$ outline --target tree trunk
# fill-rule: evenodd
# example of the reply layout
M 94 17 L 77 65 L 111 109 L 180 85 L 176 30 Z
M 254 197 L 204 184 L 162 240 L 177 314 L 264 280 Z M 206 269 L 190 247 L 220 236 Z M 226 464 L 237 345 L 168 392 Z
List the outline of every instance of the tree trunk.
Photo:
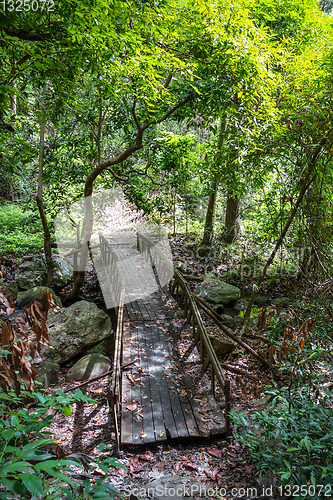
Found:
M 122 163 L 133 154 L 142 148 L 143 144 L 143 134 L 150 126 L 155 125 L 164 121 L 178 109 L 190 101 L 195 95 L 191 94 L 167 111 L 161 118 L 142 124 L 139 122 L 135 112 L 136 98 L 134 101 L 132 109 L 133 118 L 137 127 L 137 134 L 134 142 L 119 155 L 98 164 L 90 173 L 86 179 L 84 192 L 86 213 L 87 215 L 84 230 L 83 244 L 81 252 L 80 262 L 80 266 L 74 276 L 73 289 L 67 298 L 71 300 L 77 297 L 80 292 L 85 276 L 85 269 L 89 250 L 88 246 L 92 232 L 93 227 L 92 204 L 93 185 L 95 180 L 102 172 L 110 167 Z M 110 171 L 116 180 L 125 181 L 122 177 L 117 175 L 114 171 Z
M 229 194 L 227 200 L 225 223 L 226 229 L 223 235 L 223 240 L 227 243 L 231 244 L 238 235 L 240 231 L 240 228 L 238 220 L 238 212 L 240 199 L 236 195 L 235 197 Z
M 299 195 L 295 204 L 291 211 L 289 217 L 284 226 L 273 250 L 263 269 L 249 301 L 247 309 L 244 318 L 244 323 L 240 333 L 241 338 L 248 329 L 251 313 L 255 298 L 259 290 L 259 288 L 265 277 L 269 267 L 272 263 L 290 227 L 292 223 L 305 194 L 314 180 L 316 175 L 314 172 L 319 157 L 323 147 L 326 144 L 328 135 L 325 135 L 317 146 L 310 162 L 308 172 L 305 177 Z
M 207 249 L 210 247 L 213 233 L 213 224 L 215 205 L 217 196 L 220 173 L 220 164 L 221 152 L 223 141 L 224 133 L 226 132 L 227 124 L 227 119 L 221 120 L 220 127 L 217 146 L 217 152 L 214 163 L 215 171 L 211 182 L 209 199 L 207 208 L 205 224 L 204 235 L 202 240 L 201 245 Z
M 38 184 L 36 200 L 42 222 L 43 227 L 44 239 L 44 251 L 47 267 L 48 274 L 47 285 L 48 287 L 52 288 L 53 283 L 54 271 L 54 264 L 52 259 L 51 242 L 51 237 L 45 213 L 42 199 L 43 189 L 43 171 L 44 153 L 45 131 L 45 108 L 44 97 L 47 91 L 47 82 L 41 99 L 41 116 L 40 133 L 39 156 L 39 163 Z
M 218 183 L 218 176 L 216 173 L 211 183 L 210 192 L 206 215 L 204 234 L 201 244 L 201 246 L 209 248 L 211 243 L 213 232 L 213 223 L 215 204 L 217 195 Z

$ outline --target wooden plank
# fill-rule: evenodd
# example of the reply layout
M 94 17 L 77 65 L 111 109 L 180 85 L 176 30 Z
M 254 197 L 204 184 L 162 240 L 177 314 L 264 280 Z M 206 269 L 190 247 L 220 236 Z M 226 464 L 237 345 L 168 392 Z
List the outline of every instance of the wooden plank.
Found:
M 193 414 L 201 437 L 209 437 L 210 433 L 209 429 L 206 423 L 202 419 L 200 414 L 201 408 L 199 401 L 196 397 L 195 387 L 193 385 L 193 381 L 188 375 L 184 374 L 183 378 L 188 395 Z
M 212 394 L 207 394 L 207 401 L 212 411 L 213 422 L 208 422 L 208 426 L 211 434 L 214 435 L 218 435 L 225 434 L 226 430 L 224 414 L 220 407 L 217 403 L 215 399 Z
M 184 438 L 189 437 L 189 435 L 186 424 L 181 403 L 179 397 L 179 393 L 181 389 L 177 380 L 177 372 L 174 365 L 172 371 L 172 376 L 167 379 L 167 385 L 169 390 L 169 394 L 171 405 L 172 411 L 174 416 L 178 437 Z M 170 356 L 172 353 L 172 345 L 169 339 L 172 335 L 170 323 L 166 323 L 162 326 L 165 328 L 168 324 L 168 332 L 163 332 L 163 330 L 160 330 L 160 336 L 161 344 L 165 346 L 166 351 Z M 172 362 L 172 355 L 170 359 Z M 176 390 L 179 389 L 179 392 Z
M 144 304 L 144 301 L 141 299 L 140 299 L 136 301 L 138 308 L 144 321 L 150 321 L 151 319 L 151 318 Z
M 138 334 L 138 328 L 135 327 L 139 324 L 131 324 L 132 340 L 136 342 L 136 344 L 133 344 L 134 357 L 139 358 L 138 362 L 134 365 L 132 365 L 130 373 L 133 378 L 134 379 L 138 378 L 136 373 L 138 368 L 141 366 L 141 349 L 140 342 Z M 142 444 L 142 440 L 139 436 L 143 434 L 143 424 L 142 419 L 135 415 L 135 412 L 133 412 L 133 421 L 132 444 Z M 139 405 L 143 405 L 141 393 L 140 381 L 135 385 L 131 384 L 132 390 L 132 403 L 138 403 Z M 141 414 L 144 410 L 143 408 Z
M 132 412 L 126 411 L 126 407 L 132 403 L 132 392 L 131 385 L 129 381 L 126 376 L 126 372 L 122 371 L 122 376 L 121 399 L 122 402 L 121 407 L 121 443 L 124 444 L 132 443 L 133 427 L 133 416 Z M 135 350 L 132 350 L 132 345 L 130 341 L 131 337 L 130 325 L 128 321 L 124 321 L 123 340 L 122 364 L 128 363 L 134 359 L 133 355 Z
M 174 415 L 172 409 L 167 380 L 167 371 L 165 368 L 166 364 L 171 364 L 171 359 L 169 356 L 169 352 L 164 344 L 160 335 L 162 327 L 158 326 L 155 332 L 154 343 L 154 351 L 155 355 L 154 357 L 155 365 L 160 368 L 157 372 L 158 382 L 162 407 L 163 417 L 166 434 L 172 439 L 178 437 L 178 433 Z
M 133 308 L 132 303 L 128 303 L 127 305 L 126 303 L 126 308 L 127 314 L 129 317 L 131 321 L 137 321 L 137 316 L 134 312 Z
M 146 350 L 148 362 L 147 365 L 147 371 L 149 371 L 150 376 L 148 377 L 150 388 L 150 396 L 154 428 L 155 440 L 158 441 L 165 441 L 167 438 L 164 422 L 163 415 L 162 398 L 160 392 L 159 381 L 165 370 L 164 368 L 165 360 L 161 360 L 157 361 L 157 356 L 158 346 L 153 342 L 157 334 L 157 327 L 154 323 L 149 326 L 145 325 L 146 339 Z
M 142 299 L 142 303 L 144 306 L 151 321 L 155 321 L 157 318 L 156 314 L 152 307 L 151 302 L 152 298 L 151 300 L 150 297 L 144 297 L 146 298 Z
M 142 382 L 140 383 L 141 395 L 141 403 L 143 406 L 142 412 L 143 416 L 143 430 L 144 436 L 141 441 L 145 443 L 150 443 L 155 442 L 155 437 L 153 417 L 153 413 L 150 389 L 150 385 L 149 376 L 141 375 Z M 146 335 L 145 328 L 143 324 L 138 324 L 138 338 L 141 354 L 140 366 L 143 370 L 143 373 L 149 373 L 149 361 L 146 343 L 147 340 Z
M 186 368 L 186 364 L 182 362 L 182 359 L 179 352 L 177 344 L 178 340 L 178 336 L 172 324 L 170 325 L 171 335 L 173 341 L 173 347 L 172 351 L 177 361 L 177 363 L 180 369 L 178 373 L 177 379 L 182 382 L 182 386 L 181 391 L 180 400 L 188 431 L 189 436 L 194 437 L 200 436 L 200 432 L 197 425 L 196 421 L 191 405 L 190 401 L 192 393 L 188 391 L 185 385 L 184 377 Z

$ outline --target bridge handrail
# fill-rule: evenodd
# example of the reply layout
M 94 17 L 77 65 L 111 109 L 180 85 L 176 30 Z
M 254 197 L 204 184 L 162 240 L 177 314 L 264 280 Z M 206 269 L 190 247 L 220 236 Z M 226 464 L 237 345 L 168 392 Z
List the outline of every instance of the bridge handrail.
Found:
M 119 451 L 120 444 L 118 420 L 118 416 L 120 412 L 121 369 L 121 359 L 123 332 L 123 320 L 125 289 L 125 282 L 122 270 L 117 256 L 109 243 L 102 234 L 99 233 L 101 257 L 104 269 L 107 274 L 108 282 L 110 285 L 110 293 L 115 303 L 118 303 L 117 312 L 117 324 L 115 336 L 115 345 L 112 377 L 109 394 L 109 402 L 113 417 L 115 428 L 116 450 Z
M 150 240 L 140 233 L 137 233 L 137 247 L 142 253 L 147 252 L 149 258 L 152 264 L 158 259 L 162 259 L 164 263 L 173 272 L 173 283 L 169 285 L 171 295 L 176 289 L 176 299 L 179 307 L 185 299 L 185 311 L 188 321 L 192 320 L 193 332 L 195 343 L 200 342 L 200 353 L 204 371 L 210 366 L 211 384 L 213 394 L 215 395 L 215 377 L 219 383 L 225 396 L 225 417 L 226 431 L 227 437 L 230 433 L 230 420 L 229 416 L 230 408 L 230 382 L 227 378 L 220 364 L 203 323 L 201 315 L 188 285 L 183 277 L 179 272 L 165 256 L 159 247 Z M 181 287 L 182 293 L 178 294 Z

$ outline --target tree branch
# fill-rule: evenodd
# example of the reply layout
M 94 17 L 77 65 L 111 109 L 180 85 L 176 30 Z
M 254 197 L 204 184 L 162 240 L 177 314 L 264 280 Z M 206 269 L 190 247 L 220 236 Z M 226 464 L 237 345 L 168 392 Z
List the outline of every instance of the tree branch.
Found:
M 42 41 L 50 39 L 54 36 L 50 33 L 34 33 L 24 30 L 12 28 L 9 28 L 1 26 L 0 31 L 2 31 L 9 36 L 16 37 L 23 40 L 34 41 Z
M 132 113 L 135 123 L 137 127 L 138 131 L 141 131 L 141 126 L 136 114 L 135 107 L 136 109 L 136 103 L 137 101 L 135 96 L 134 99 L 132 109 Z
M 144 131 L 150 127 L 150 126 L 158 124 L 164 121 L 178 109 L 187 103 L 191 101 L 195 94 L 196 93 L 192 92 L 182 101 L 181 101 L 176 105 L 168 110 L 160 119 L 152 120 L 146 124 L 142 126 L 141 130 Z

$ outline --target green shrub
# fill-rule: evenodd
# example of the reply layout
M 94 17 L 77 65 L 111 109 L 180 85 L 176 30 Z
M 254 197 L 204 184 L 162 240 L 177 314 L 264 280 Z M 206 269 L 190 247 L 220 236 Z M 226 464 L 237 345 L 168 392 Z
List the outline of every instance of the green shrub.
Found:
M 290 391 L 288 387 L 280 389 L 275 386 L 266 388 L 266 393 L 272 397 L 270 403 L 264 411 L 252 413 L 248 418 L 243 412 L 239 415 L 232 413 L 232 419 L 237 428 L 236 437 L 248 450 L 261 475 L 270 471 L 280 476 L 279 485 L 305 485 L 310 483 L 314 485 L 333 485 L 333 409 L 328 407 L 333 394 L 326 389 L 326 394 L 320 399 L 311 396 L 309 389 L 295 390 Z M 314 494 L 312 498 L 320 500 L 320 496 Z M 304 496 L 292 496 L 298 499 L 304 498 Z
M 72 472 L 70 466 L 81 467 L 80 463 L 69 458 L 59 460 L 51 447 L 52 443 L 56 448 L 56 443 L 48 431 L 53 415 L 45 415 L 50 406 L 59 409 L 65 414 L 70 414 L 70 405 L 77 401 L 91 401 L 78 390 L 72 397 L 59 390 L 56 395 L 23 392 L 18 398 L 13 391 L 7 395 L 1 393 L 0 417 L 0 499 L 63 500 L 98 498 L 105 500 L 111 499 L 119 492 L 109 484 L 104 482 L 105 477 L 90 483 L 89 478 L 79 481 L 73 481 L 65 472 Z M 4 404 L 7 399 L 13 405 L 22 404 L 22 397 L 34 398 L 35 408 L 31 413 L 26 409 L 18 409 L 10 411 Z M 108 475 L 108 467 L 125 467 L 112 458 L 104 458 L 98 465 Z M 101 452 L 106 446 L 102 443 L 100 447 Z
M 22 208 L 15 204 L 6 204 L 0 208 L 0 255 L 21 255 L 22 253 L 41 252 L 43 251 L 43 234 L 41 221 L 37 215 L 31 211 L 24 211 Z

